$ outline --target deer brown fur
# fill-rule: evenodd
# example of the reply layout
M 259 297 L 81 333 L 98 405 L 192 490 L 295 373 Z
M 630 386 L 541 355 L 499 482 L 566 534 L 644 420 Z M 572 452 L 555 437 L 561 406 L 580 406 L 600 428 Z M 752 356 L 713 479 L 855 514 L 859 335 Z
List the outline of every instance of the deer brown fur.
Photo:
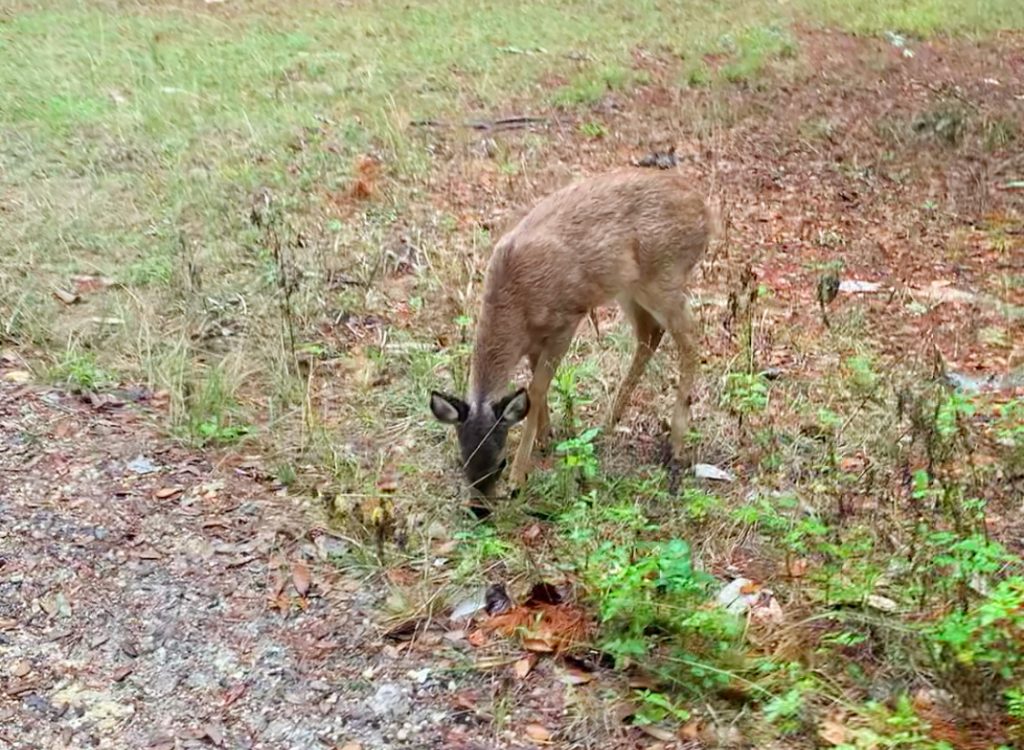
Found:
M 714 212 L 685 176 L 678 172 L 631 169 L 607 173 L 576 182 L 544 198 L 512 229 L 497 242 L 487 271 L 471 366 L 470 387 L 467 401 L 435 392 L 431 396 L 431 410 L 440 421 L 456 424 L 465 472 L 473 488 L 490 496 L 503 468 L 508 428 L 526 416 L 526 423 L 512 469 L 512 481 L 519 486 L 525 481 L 535 440 L 549 431 L 548 391 L 553 376 L 582 319 L 595 308 L 616 299 L 631 321 L 637 338 L 636 351 L 608 412 L 606 427 L 610 429 L 619 421 L 647 364 L 667 330 L 677 345 L 679 361 L 676 402 L 671 423 L 671 442 L 675 459 L 684 458 L 690 415 L 690 396 L 697 364 L 695 324 L 686 298 L 692 272 L 706 251 L 718 222 Z M 530 386 L 496 401 L 522 358 L 528 357 L 532 370 Z

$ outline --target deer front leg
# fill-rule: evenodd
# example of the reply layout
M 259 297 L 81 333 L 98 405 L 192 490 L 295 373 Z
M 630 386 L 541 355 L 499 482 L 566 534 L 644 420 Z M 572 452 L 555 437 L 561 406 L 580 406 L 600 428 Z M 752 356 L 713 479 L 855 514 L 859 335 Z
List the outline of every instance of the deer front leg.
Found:
M 690 466 L 694 460 L 693 451 L 689 444 L 692 390 L 696 374 L 698 359 L 696 343 L 696 324 L 688 304 L 683 303 L 671 324 L 671 332 L 677 346 L 679 361 L 677 395 L 671 425 L 671 442 L 673 459 L 684 466 Z
M 576 328 L 572 326 L 568 335 L 549 344 L 546 350 L 539 355 L 528 391 L 530 406 L 520 443 L 512 466 L 510 478 L 513 485 L 520 488 L 524 487 L 530 466 L 533 447 L 541 426 L 546 431 L 550 425 L 548 410 L 548 392 L 556 370 L 571 341 L 571 334 Z

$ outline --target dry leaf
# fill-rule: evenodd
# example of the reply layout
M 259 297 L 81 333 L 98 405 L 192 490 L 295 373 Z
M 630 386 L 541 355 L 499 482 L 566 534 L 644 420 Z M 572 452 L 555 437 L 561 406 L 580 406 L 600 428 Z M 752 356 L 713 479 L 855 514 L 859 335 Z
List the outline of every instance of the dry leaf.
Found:
M 69 420 L 64 420 L 59 422 L 54 429 L 54 437 L 60 439 L 68 437 L 74 431 L 74 424 Z
M 570 684 L 577 685 L 589 683 L 595 678 L 595 674 L 573 666 L 566 666 L 564 673 L 564 680 Z
M 530 654 L 525 657 L 518 660 L 513 664 L 513 672 L 518 679 L 524 679 L 530 672 L 536 663 L 538 657 L 534 654 Z
M 643 724 L 641 725 L 637 725 L 640 730 L 652 737 L 658 740 L 667 742 L 675 740 L 676 736 L 672 731 L 655 725 L 647 724 Z
M 536 637 L 528 637 L 523 639 L 522 644 L 525 649 L 529 651 L 541 653 L 551 653 L 555 651 L 555 646 L 549 639 Z
M 790 576 L 794 578 L 799 578 L 805 575 L 809 566 L 809 561 L 804 558 L 798 558 L 790 561 L 788 565 L 788 571 Z
M 16 385 L 24 385 L 31 381 L 31 373 L 23 370 L 13 370 L 4 374 L 3 379 L 6 382 L 12 383 Z
M 30 673 L 32 669 L 30 662 L 24 659 L 18 659 L 8 669 L 9 673 L 14 677 L 19 678 L 23 677 Z
M 54 287 L 53 293 L 56 298 L 65 304 L 70 305 L 76 303 L 79 299 L 79 295 L 67 291 L 58 287 Z
M 362 744 L 353 742 L 355 743 L 347 743 L 344 745 L 339 746 L 339 750 L 362 750 Z
M 702 722 L 700 718 L 695 718 L 686 723 L 679 731 L 679 735 L 682 739 L 690 741 L 695 741 L 699 739 L 702 727 Z
M 550 741 L 552 734 L 549 730 L 542 725 L 537 723 L 526 724 L 524 728 L 525 734 L 531 739 L 538 742 L 546 742 Z
M 487 635 L 483 630 L 477 629 L 470 633 L 467 639 L 468 643 L 472 646 L 477 647 L 484 645 L 487 641 Z
M 311 581 L 311 576 L 310 571 L 307 565 L 299 560 L 292 564 L 292 582 L 295 589 L 300 596 L 304 596 L 309 592 Z
M 389 468 L 384 471 L 379 478 L 377 484 L 377 489 L 382 493 L 393 493 L 397 491 L 399 487 L 399 472 L 393 468 Z
M 528 545 L 530 545 L 537 541 L 542 536 L 542 528 L 540 524 L 535 522 L 526 528 L 521 535 L 522 540 Z
M 125 665 L 115 670 L 112 676 L 112 680 L 117 683 L 122 681 L 133 672 L 134 668 L 129 665 Z
M 183 492 L 183 488 L 179 487 L 165 487 L 158 489 L 154 494 L 155 499 L 168 499 L 177 496 Z
M 834 746 L 846 744 L 850 741 L 850 733 L 845 725 L 834 719 L 824 719 L 819 726 L 818 731 L 818 736 L 824 741 Z

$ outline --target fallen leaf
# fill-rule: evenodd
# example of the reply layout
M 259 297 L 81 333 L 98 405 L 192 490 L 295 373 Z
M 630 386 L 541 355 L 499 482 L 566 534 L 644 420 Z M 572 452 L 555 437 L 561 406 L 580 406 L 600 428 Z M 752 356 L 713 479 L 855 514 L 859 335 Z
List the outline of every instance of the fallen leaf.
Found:
M 891 613 L 897 611 L 899 607 L 896 602 L 886 597 L 872 594 L 867 596 L 866 601 L 867 605 L 872 608 L 884 612 Z
M 845 279 L 840 282 L 839 287 L 840 292 L 853 294 L 860 293 L 871 293 L 879 291 L 881 287 L 880 283 L 850 279 Z
M 399 488 L 399 474 L 397 470 L 391 468 L 385 470 L 378 479 L 377 488 L 381 493 L 395 493 Z
M 694 475 L 698 478 L 719 481 L 732 482 L 736 479 L 735 475 L 730 472 L 710 464 L 698 463 L 693 466 Z
M 31 672 L 32 668 L 31 664 L 28 660 L 22 659 L 18 659 L 9 667 L 8 671 L 13 677 L 20 678 L 25 676 Z
M 74 424 L 69 420 L 64 420 L 59 422 L 54 429 L 54 438 L 61 439 L 68 437 L 74 430 Z
M 527 545 L 531 545 L 537 541 L 541 537 L 543 530 L 540 524 L 535 522 L 526 528 L 521 534 L 521 538 Z
M 541 653 L 551 653 L 555 651 L 555 646 L 549 639 L 536 637 L 525 637 L 522 642 L 523 647 L 529 651 Z
M 112 680 L 117 683 L 121 682 L 134 671 L 134 667 L 129 665 L 125 665 L 115 670 L 112 675 Z
M 691 741 L 694 741 L 699 739 L 702 727 L 702 720 L 698 718 L 695 718 L 686 723 L 679 731 L 679 736 L 683 739 Z
M 586 684 L 592 681 L 595 677 L 594 673 L 582 669 L 574 666 L 569 665 L 564 668 L 563 678 L 567 683 L 575 685 Z
M 818 731 L 818 736 L 824 741 L 834 746 L 843 745 L 849 743 L 851 739 L 849 731 L 845 725 L 834 719 L 824 719 L 819 726 Z
M 788 571 L 790 576 L 794 578 L 799 578 L 805 575 L 809 566 L 809 561 L 805 558 L 797 558 L 790 561 L 788 565 Z
M 665 728 L 650 724 L 637 725 L 641 731 L 658 740 L 666 742 L 677 739 L 675 733 Z
M 566 597 L 562 590 L 558 586 L 544 581 L 533 586 L 523 606 L 533 606 L 539 604 L 546 604 L 557 605 L 565 601 Z
M 513 672 L 518 679 L 525 679 L 528 675 L 536 663 L 538 657 L 534 654 L 529 655 L 520 659 L 513 664 Z
M 453 621 L 457 621 L 465 619 L 486 608 L 486 591 L 479 591 L 472 596 L 456 604 L 449 618 Z
M 158 468 L 151 460 L 140 454 L 134 459 L 127 464 L 126 468 L 133 473 L 140 476 L 155 472 Z
M 339 746 L 339 750 L 362 750 L 362 745 L 359 743 L 347 743 L 344 745 Z
M 222 707 L 227 707 L 231 705 L 244 695 L 247 689 L 247 683 L 239 683 L 227 690 L 222 703 Z
M 524 729 L 525 734 L 531 739 L 537 742 L 549 742 L 553 734 L 545 727 L 538 723 L 530 723 L 525 726 Z
M 311 575 L 308 566 L 299 560 L 292 564 L 292 582 L 295 589 L 300 596 L 304 596 L 308 593 L 311 583 Z
M 79 296 L 76 294 L 54 286 L 53 293 L 55 297 L 66 305 L 70 305 L 79 301 Z
M 3 377 L 4 381 L 12 383 L 16 385 L 24 385 L 31 381 L 31 373 L 24 370 L 14 370 L 5 373 Z
M 177 496 L 183 492 L 183 488 L 179 487 L 164 487 L 155 491 L 154 496 L 157 499 L 168 499 Z
M 490 585 L 485 594 L 485 608 L 488 615 L 499 615 L 510 610 L 513 604 L 503 584 L 498 583 Z
M 483 630 L 477 629 L 470 633 L 467 638 L 467 642 L 472 646 L 477 647 L 484 645 L 487 641 L 487 635 Z

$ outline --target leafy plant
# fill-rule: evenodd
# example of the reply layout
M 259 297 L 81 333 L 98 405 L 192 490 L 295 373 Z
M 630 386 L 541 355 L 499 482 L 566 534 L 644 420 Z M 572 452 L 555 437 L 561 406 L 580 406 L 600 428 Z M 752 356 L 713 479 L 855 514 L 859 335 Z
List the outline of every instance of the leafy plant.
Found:
M 766 380 L 762 374 L 740 373 L 729 373 L 726 377 L 725 386 L 722 397 L 723 405 L 742 418 L 746 416 L 764 411 L 768 403 L 769 388 Z
M 586 430 L 580 435 L 561 442 L 555 446 L 555 452 L 561 456 L 561 464 L 564 469 L 586 481 L 594 479 L 598 475 L 599 463 L 596 454 L 594 440 L 600 432 L 600 428 L 596 427 Z

